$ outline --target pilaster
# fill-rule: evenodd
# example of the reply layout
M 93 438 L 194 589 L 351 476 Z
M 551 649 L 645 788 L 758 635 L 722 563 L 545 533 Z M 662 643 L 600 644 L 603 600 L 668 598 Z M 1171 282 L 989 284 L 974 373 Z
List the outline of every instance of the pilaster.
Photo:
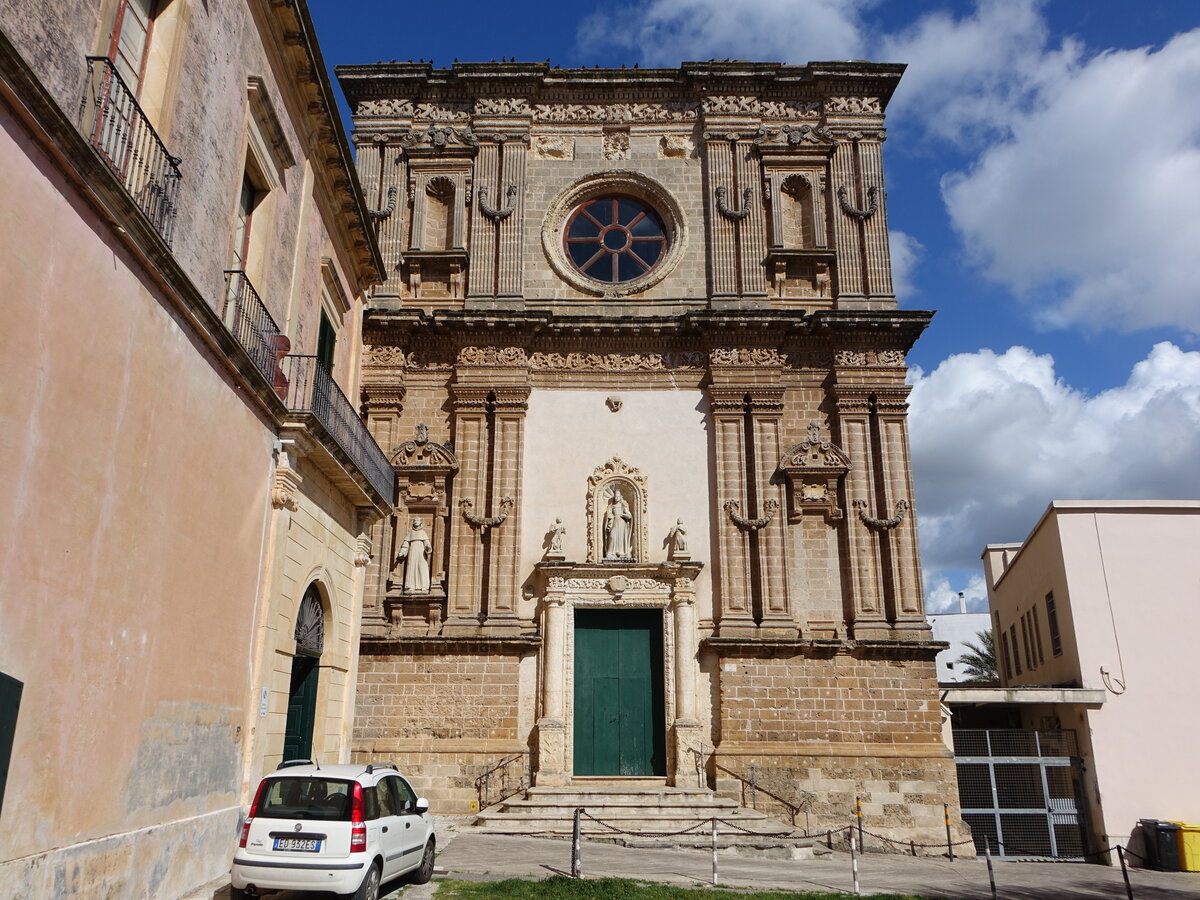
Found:
M 566 596 L 561 578 L 551 578 L 543 610 L 543 626 L 544 644 L 541 658 L 542 694 L 542 715 L 538 720 L 538 761 L 536 769 L 536 783 L 541 786 L 560 786 L 566 784 L 569 778 L 566 756 L 565 690 Z
M 530 389 L 528 385 L 505 385 L 494 388 L 494 430 L 492 486 L 493 497 L 512 498 L 513 502 L 505 520 L 490 530 L 488 595 L 485 625 L 487 630 L 518 628 L 517 607 L 520 582 L 520 520 L 522 503 L 521 476 L 523 467 L 524 427 Z
M 881 465 L 883 470 L 888 512 L 902 501 L 907 504 L 904 517 L 886 533 L 890 548 L 891 578 L 894 589 L 893 617 L 896 628 L 924 632 L 928 630 L 923 608 L 923 593 L 907 427 L 907 397 L 911 389 L 905 384 L 875 390 Z
M 774 631 L 785 637 L 795 637 L 795 624 L 789 589 L 789 543 L 787 539 L 787 505 L 786 486 L 774 479 L 783 451 L 782 441 L 783 389 L 757 387 L 749 394 L 753 435 L 755 491 L 760 514 L 774 508 L 773 518 L 756 531 L 762 608 L 761 634 L 768 636 Z
M 836 295 L 838 300 L 864 298 L 863 250 L 858 222 L 840 208 L 840 204 L 835 202 L 833 213 L 833 233 L 837 258 L 837 284 Z M 832 159 L 832 179 L 830 187 L 835 196 L 843 187 L 851 198 L 858 199 L 858 174 L 856 169 L 855 144 L 840 135 Z
M 447 621 L 443 632 L 448 635 L 476 632 L 480 623 L 484 552 L 480 535 L 466 518 L 462 507 L 463 501 L 469 501 L 475 509 L 483 510 L 486 499 L 487 475 L 487 409 L 488 389 L 483 386 L 452 385 L 451 390 L 454 420 L 455 449 L 461 465 L 456 480 L 450 530 L 450 559 Z
M 745 386 L 723 386 L 709 386 L 709 398 L 713 425 L 716 456 L 716 496 L 714 500 L 718 507 L 718 536 L 719 628 L 722 635 L 754 629 L 752 593 L 749 581 L 750 560 L 748 535 L 736 526 L 726 513 L 723 505 L 733 500 L 743 509 L 747 508 L 745 420 Z

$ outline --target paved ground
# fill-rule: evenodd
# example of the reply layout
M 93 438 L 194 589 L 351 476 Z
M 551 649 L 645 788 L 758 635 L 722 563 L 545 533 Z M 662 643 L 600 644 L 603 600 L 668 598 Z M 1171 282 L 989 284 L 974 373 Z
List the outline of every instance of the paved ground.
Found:
M 439 867 L 451 877 L 466 880 L 498 880 L 510 877 L 543 877 L 570 870 L 570 843 L 562 840 L 477 834 L 462 830 L 462 820 L 438 820 Z M 985 861 L 929 859 L 870 852 L 858 858 L 862 893 L 896 892 L 959 900 L 991 900 Z M 999 900 L 1124 900 L 1128 897 L 1119 867 L 1070 863 L 995 862 L 997 893 Z M 853 891 L 850 855 L 836 852 L 813 860 L 762 859 L 721 854 L 718 862 L 720 883 L 725 886 L 793 890 Z M 711 853 L 693 850 L 632 849 L 609 844 L 585 842 L 583 850 L 584 877 L 604 875 L 697 885 L 711 883 Z M 1200 873 L 1166 873 L 1131 869 L 1130 878 L 1135 900 L 1167 900 L 1171 898 L 1200 898 Z M 436 882 L 425 887 L 398 887 L 386 896 L 395 900 L 427 900 L 435 895 Z M 216 883 L 185 900 L 228 900 L 228 881 Z M 314 900 L 331 896 L 291 893 L 275 895 L 276 900 Z

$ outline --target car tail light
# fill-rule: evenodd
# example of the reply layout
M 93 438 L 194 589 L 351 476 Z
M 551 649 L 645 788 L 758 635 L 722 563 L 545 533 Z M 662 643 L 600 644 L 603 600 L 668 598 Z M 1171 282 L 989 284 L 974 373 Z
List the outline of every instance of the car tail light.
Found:
M 364 800 L 362 786 L 357 782 L 353 785 L 351 814 L 352 830 L 350 848 L 350 852 L 365 852 L 367 848 L 366 827 L 364 817 Z
M 245 848 L 247 843 L 248 836 L 251 824 L 256 815 L 266 782 L 262 780 L 258 787 L 247 818 L 243 825 L 239 843 L 239 848 Z

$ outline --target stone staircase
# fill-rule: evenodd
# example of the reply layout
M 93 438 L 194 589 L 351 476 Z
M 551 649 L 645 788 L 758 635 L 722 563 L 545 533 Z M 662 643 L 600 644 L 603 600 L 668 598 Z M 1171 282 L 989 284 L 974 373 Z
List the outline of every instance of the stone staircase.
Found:
M 591 780 L 579 779 L 570 787 L 533 787 L 479 813 L 472 830 L 478 833 L 568 838 L 572 835 L 575 808 L 582 808 L 589 814 L 581 817 L 581 834 L 588 839 L 644 848 L 684 847 L 711 848 L 710 819 L 718 818 L 718 843 L 719 850 L 765 852 L 789 858 L 808 858 L 825 850 L 791 826 L 704 789 L 668 787 L 661 779 L 635 779 Z M 688 834 L 671 834 L 692 829 Z

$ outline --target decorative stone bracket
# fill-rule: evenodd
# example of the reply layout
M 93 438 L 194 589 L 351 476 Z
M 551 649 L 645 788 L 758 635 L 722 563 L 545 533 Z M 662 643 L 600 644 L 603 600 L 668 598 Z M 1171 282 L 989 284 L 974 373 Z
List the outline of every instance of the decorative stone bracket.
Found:
M 738 210 L 731 209 L 726 201 L 728 190 L 723 184 L 715 189 L 716 204 L 719 212 L 728 219 L 736 221 L 743 219 L 749 214 L 752 208 L 752 202 L 753 190 L 748 187 L 742 191 L 742 208 Z
M 779 502 L 774 499 L 767 499 L 762 506 L 766 514 L 756 519 L 749 519 L 739 514 L 740 505 L 739 501 L 731 499 L 723 503 L 723 508 L 727 511 L 731 520 L 739 527 L 751 531 L 756 531 L 768 525 L 773 519 L 779 508 Z
M 895 515 L 889 519 L 879 519 L 868 516 L 866 510 L 868 504 L 866 500 L 858 499 L 854 501 L 854 506 L 858 513 L 858 516 L 866 527 L 881 530 L 890 530 L 899 525 L 910 508 L 908 501 L 904 499 L 898 501 L 895 508 Z
M 487 186 L 479 186 L 477 193 L 477 199 L 480 210 L 484 215 L 493 221 L 498 223 L 512 214 L 516 207 L 516 198 L 518 191 L 516 184 L 509 184 L 505 191 L 506 206 L 500 209 L 490 205 L 487 200 L 488 190 Z
M 841 448 L 829 441 L 821 438 L 819 426 L 814 421 L 807 426 L 808 439 L 794 446 L 783 455 L 780 466 L 792 489 L 792 509 L 797 516 L 806 513 L 823 513 L 829 523 L 843 518 L 843 510 L 837 506 L 838 483 L 852 467 L 849 457 Z
M 471 525 L 480 529 L 481 536 L 490 528 L 498 526 L 506 520 L 514 505 L 514 498 L 506 496 L 500 500 L 499 506 L 501 511 L 499 515 L 488 517 L 475 516 L 471 511 L 474 503 L 469 499 L 463 498 L 459 503 L 464 519 Z
M 852 206 L 848 198 L 848 188 L 844 184 L 838 188 L 837 194 L 841 208 L 844 213 L 863 223 L 872 216 L 878 209 L 879 190 L 878 186 L 870 186 L 867 191 L 867 198 L 868 204 L 866 210 L 861 210 Z

